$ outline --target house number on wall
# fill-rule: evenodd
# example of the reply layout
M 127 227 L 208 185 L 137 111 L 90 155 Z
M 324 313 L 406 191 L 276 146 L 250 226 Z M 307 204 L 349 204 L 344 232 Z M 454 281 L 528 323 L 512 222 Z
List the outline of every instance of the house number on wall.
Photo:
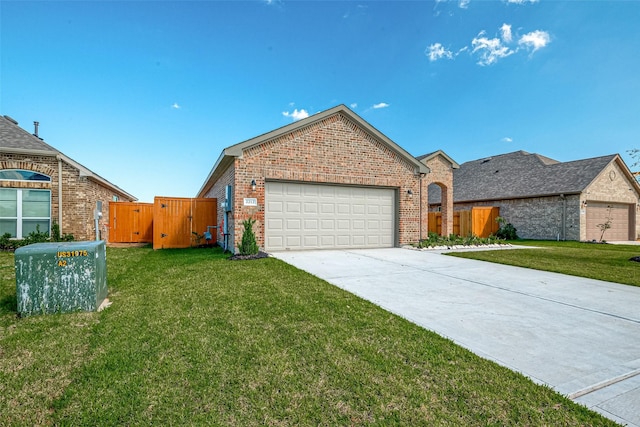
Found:
M 255 198 L 244 198 L 244 206 L 257 206 L 257 199 Z

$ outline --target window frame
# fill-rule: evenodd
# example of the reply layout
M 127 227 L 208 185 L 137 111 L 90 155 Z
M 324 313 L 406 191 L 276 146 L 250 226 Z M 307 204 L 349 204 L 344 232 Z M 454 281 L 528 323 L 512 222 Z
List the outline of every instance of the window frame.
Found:
M 51 190 L 47 189 L 17 188 L 0 188 L 3 190 L 11 190 L 16 192 L 16 216 L 0 217 L 3 220 L 12 220 L 16 221 L 16 235 L 11 237 L 15 239 L 23 239 L 26 237 L 23 232 L 24 231 L 23 222 L 26 220 L 37 220 L 39 221 L 44 220 L 48 221 L 48 226 L 46 230 L 40 230 L 40 232 L 44 232 L 51 233 L 51 210 L 52 212 Z M 48 192 L 48 216 L 30 217 L 23 217 L 23 191 L 27 191 Z

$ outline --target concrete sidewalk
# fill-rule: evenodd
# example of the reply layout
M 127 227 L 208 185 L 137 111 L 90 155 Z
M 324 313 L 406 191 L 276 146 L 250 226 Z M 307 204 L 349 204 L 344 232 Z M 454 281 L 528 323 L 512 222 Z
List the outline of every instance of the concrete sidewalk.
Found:
M 540 271 L 445 256 L 438 253 L 392 248 L 336 251 L 279 252 L 272 255 L 452 340 L 475 353 L 521 373 L 620 423 L 640 427 L 640 288 Z

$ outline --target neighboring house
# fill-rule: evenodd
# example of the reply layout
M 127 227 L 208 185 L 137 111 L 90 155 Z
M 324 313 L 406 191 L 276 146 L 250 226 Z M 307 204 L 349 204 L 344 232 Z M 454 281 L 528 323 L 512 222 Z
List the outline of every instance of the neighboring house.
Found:
M 0 116 L 0 235 L 8 233 L 17 238 L 23 238 L 38 228 L 42 232 L 50 232 L 54 222 L 59 225 L 61 234 L 73 234 L 76 240 L 94 240 L 96 236 L 94 216 L 94 211 L 98 201 L 102 202 L 101 238 L 106 240 L 108 231 L 106 226 L 110 201 L 136 201 L 136 198 L 63 154 L 47 144 L 35 134 L 31 134 L 18 126 L 18 122 L 7 116 Z
M 218 241 L 234 252 L 241 242 L 244 219 L 255 218 L 254 230 L 259 247 L 268 251 L 335 248 L 389 247 L 415 242 L 427 235 L 428 210 L 426 188 L 433 181 L 449 189 L 452 164 L 447 165 L 449 158 L 440 151 L 420 162 L 345 106 L 341 105 L 257 137 L 224 149 L 196 196 L 218 198 L 218 218 L 222 219 L 218 232 Z
M 523 238 L 591 241 L 600 239 L 602 231 L 599 225 L 609 222 L 610 228 L 605 231 L 603 238 L 610 241 L 636 240 L 640 232 L 637 216 L 639 207 L 640 187 L 619 155 L 615 154 L 601 157 L 565 162 L 560 162 L 540 155 L 519 151 L 463 163 L 453 174 L 453 201 L 455 210 L 467 210 L 474 206 L 496 206 L 500 208 L 500 215 L 516 227 L 518 235 Z M 437 209 L 442 201 L 437 188 L 429 194 L 430 210 Z

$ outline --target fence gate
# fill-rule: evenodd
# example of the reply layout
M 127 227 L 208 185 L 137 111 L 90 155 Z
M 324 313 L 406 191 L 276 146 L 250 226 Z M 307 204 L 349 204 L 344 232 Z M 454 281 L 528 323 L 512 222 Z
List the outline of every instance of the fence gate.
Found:
M 499 225 L 496 220 L 499 215 L 499 207 L 473 207 L 471 212 L 472 222 L 472 230 L 473 234 L 479 237 L 484 238 L 496 233 L 499 229 Z
M 153 204 L 149 203 L 127 202 L 109 202 L 109 243 L 149 243 L 153 241 Z
M 209 198 L 201 198 L 197 199 L 168 197 L 155 197 L 153 208 L 154 213 L 153 244 L 153 249 L 178 248 L 184 248 L 200 244 L 199 240 L 208 227 L 217 225 L 217 199 Z M 212 227 L 209 231 L 215 236 L 215 231 Z

